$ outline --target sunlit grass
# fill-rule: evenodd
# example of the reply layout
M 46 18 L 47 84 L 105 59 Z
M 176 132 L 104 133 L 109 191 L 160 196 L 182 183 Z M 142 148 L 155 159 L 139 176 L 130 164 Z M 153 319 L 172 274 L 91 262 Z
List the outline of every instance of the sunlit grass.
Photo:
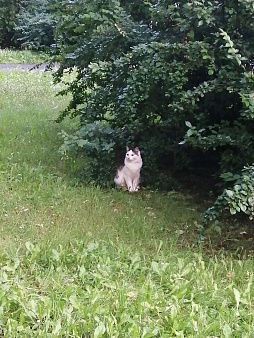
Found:
M 40 52 L 36 52 L 29 50 L 24 50 L 4 49 L 0 49 L 0 63 L 35 63 L 35 64 L 43 62 L 46 60 L 47 56 L 45 53 Z
M 63 159 L 58 150 L 62 141 L 60 134 L 62 129 L 71 130 L 77 121 L 73 120 L 58 124 L 53 121 L 67 104 L 67 99 L 54 96 L 60 88 L 53 85 L 51 76 L 38 71 L 27 72 L 17 71 L 0 71 L 0 78 L 0 150 L 0 281 L 0 336 L 7 337 L 233 337 L 254 337 L 253 304 L 253 261 L 249 258 L 241 259 L 226 253 L 215 253 L 211 250 L 208 256 L 196 245 L 195 222 L 199 222 L 201 208 L 195 203 L 190 195 L 173 191 L 165 194 L 142 189 L 137 195 L 112 189 L 104 190 L 98 187 L 81 184 L 76 177 L 83 160 Z
M 96 187 L 75 186 L 75 162 L 63 160 L 58 150 L 61 144 L 62 140 L 59 134 L 62 128 L 70 128 L 75 121 L 62 125 L 54 122 L 59 112 L 66 104 L 66 100 L 54 96 L 59 89 L 53 85 L 50 75 L 39 72 L 27 72 L 7 71 L 0 73 L 1 89 L 4 94 L 0 119 L 0 129 L 2 149 L 0 157 L 3 167 L 1 185 L 5 213 L 3 216 L 6 223 L 2 230 L 6 238 L 18 233 L 18 241 L 30 239 L 48 238 L 52 241 L 61 237 L 68 242 L 69 238 L 79 238 L 85 236 L 127 241 L 138 245 L 149 238 L 148 247 L 162 236 L 169 240 L 176 237 L 175 233 L 179 228 L 183 230 L 191 225 L 199 216 L 190 198 L 183 198 L 178 194 L 166 196 L 146 191 L 136 195 L 131 195 L 114 190 L 104 191 Z M 182 213 L 182 208 L 186 208 L 187 213 Z
M 237 260 L 221 255 L 208 259 L 200 253 L 175 250 L 173 245 L 163 249 L 159 244 L 152 254 L 146 254 L 131 246 L 109 243 L 106 238 L 98 242 L 93 240 L 88 243 L 86 239 L 73 242 L 68 246 L 56 245 L 53 249 L 41 244 L 35 245 L 27 241 L 22 251 L 10 257 L 2 257 L 2 265 L 0 270 L 1 290 L 1 299 L 0 304 L 2 333 L 7 337 L 42 337 L 46 336 L 59 337 L 252 337 L 254 333 L 253 318 L 253 263 L 249 260 Z

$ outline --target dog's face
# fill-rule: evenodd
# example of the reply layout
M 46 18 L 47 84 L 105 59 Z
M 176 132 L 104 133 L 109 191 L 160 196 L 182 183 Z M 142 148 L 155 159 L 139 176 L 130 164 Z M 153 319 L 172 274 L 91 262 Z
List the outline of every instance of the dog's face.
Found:
M 135 161 L 140 159 L 140 152 L 138 147 L 137 147 L 132 150 L 127 147 L 126 150 L 127 151 L 126 154 L 126 160 L 129 161 Z

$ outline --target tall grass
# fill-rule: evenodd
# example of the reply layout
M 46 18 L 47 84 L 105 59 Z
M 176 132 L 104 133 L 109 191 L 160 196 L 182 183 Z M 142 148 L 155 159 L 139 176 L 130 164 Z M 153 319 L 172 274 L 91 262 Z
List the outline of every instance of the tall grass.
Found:
M 66 121 L 62 124 L 56 124 L 54 120 L 67 103 L 67 99 L 56 97 L 57 88 L 52 82 L 51 75 L 40 72 L 1 71 L 0 76 L 0 90 L 3 94 L 0 99 L 0 202 L 2 207 L 0 215 L 0 336 L 8 337 L 254 337 L 253 304 L 253 262 L 251 258 L 242 259 L 238 256 L 210 251 L 208 255 L 190 242 L 195 243 L 194 223 L 199 221 L 199 207 L 189 195 L 172 191 L 167 194 L 143 190 L 135 195 L 113 189 L 103 190 L 98 187 L 82 185 L 76 178 L 79 164 L 72 159 L 63 159 L 58 151 L 62 140 L 59 134 L 62 128 L 71 130 L 76 121 Z
M 24 50 L 4 49 L 0 49 L 0 63 L 33 63 L 37 64 L 38 63 L 44 62 L 47 57 L 46 53 L 32 51 L 30 50 Z

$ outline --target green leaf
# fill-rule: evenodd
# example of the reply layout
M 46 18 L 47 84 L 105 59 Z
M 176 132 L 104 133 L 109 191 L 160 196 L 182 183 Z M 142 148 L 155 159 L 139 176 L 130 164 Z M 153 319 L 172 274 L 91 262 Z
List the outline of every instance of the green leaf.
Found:
M 188 38 L 192 40 L 193 38 L 194 40 L 194 36 L 195 34 L 193 29 L 191 30 L 187 33 Z
M 238 317 L 239 313 L 238 311 L 240 300 L 240 293 L 235 287 L 233 290 L 236 302 L 236 314 Z
M 152 266 L 152 270 L 155 272 L 159 274 L 159 266 L 157 262 L 153 261 L 151 265 Z
M 103 322 L 100 322 L 98 326 L 96 328 L 94 332 L 94 333 L 93 337 L 96 338 L 102 337 L 106 330 L 105 326 Z
M 232 331 L 230 327 L 226 322 L 223 327 L 223 333 L 225 337 L 226 338 L 231 338 L 232 336 Z
M 248 207 L 242 204 L 240 204 L 240 209 L 244 212 L 246 212 L 247 208 Z
M 61 319 L 58 319 L 56 322 L 54 327 L 53 328 L 52 334 L 57 336 L 57 334 L 58 336 L 60 332 L 62 327 L 61 324 Z
M 57 261 L 59 261 L 60 257 L 60 255 L 58 251 L 54 249 L 52 249 L 52 258 Z
M 80 139 L 77 141 L 77 145 L 80 147 L 84 147 L 83 146 L 87 145 L 88 141 L 87 143 L 87 140 Z
M 234 192 L 232 190 L 226 189 L 225 191 L 228 197 L 231 198 L 234 196 Z

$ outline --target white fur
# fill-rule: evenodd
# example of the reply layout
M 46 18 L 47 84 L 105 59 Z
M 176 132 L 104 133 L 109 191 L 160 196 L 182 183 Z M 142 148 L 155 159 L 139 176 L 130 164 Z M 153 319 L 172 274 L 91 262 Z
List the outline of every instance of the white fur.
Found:
M 124 166 L 118 169 L 116 175 L 114 179 L 115 184 L 120 187 L 127 187 L 130 193 L 131 192 L 138 191 L 139 187 L 140 177 L 140 172 L 142 165 L 142 159 L 139 150 L 137 146 L 134 150 L 130 150 L 127 146 L 127 150 L 124 162 Z

